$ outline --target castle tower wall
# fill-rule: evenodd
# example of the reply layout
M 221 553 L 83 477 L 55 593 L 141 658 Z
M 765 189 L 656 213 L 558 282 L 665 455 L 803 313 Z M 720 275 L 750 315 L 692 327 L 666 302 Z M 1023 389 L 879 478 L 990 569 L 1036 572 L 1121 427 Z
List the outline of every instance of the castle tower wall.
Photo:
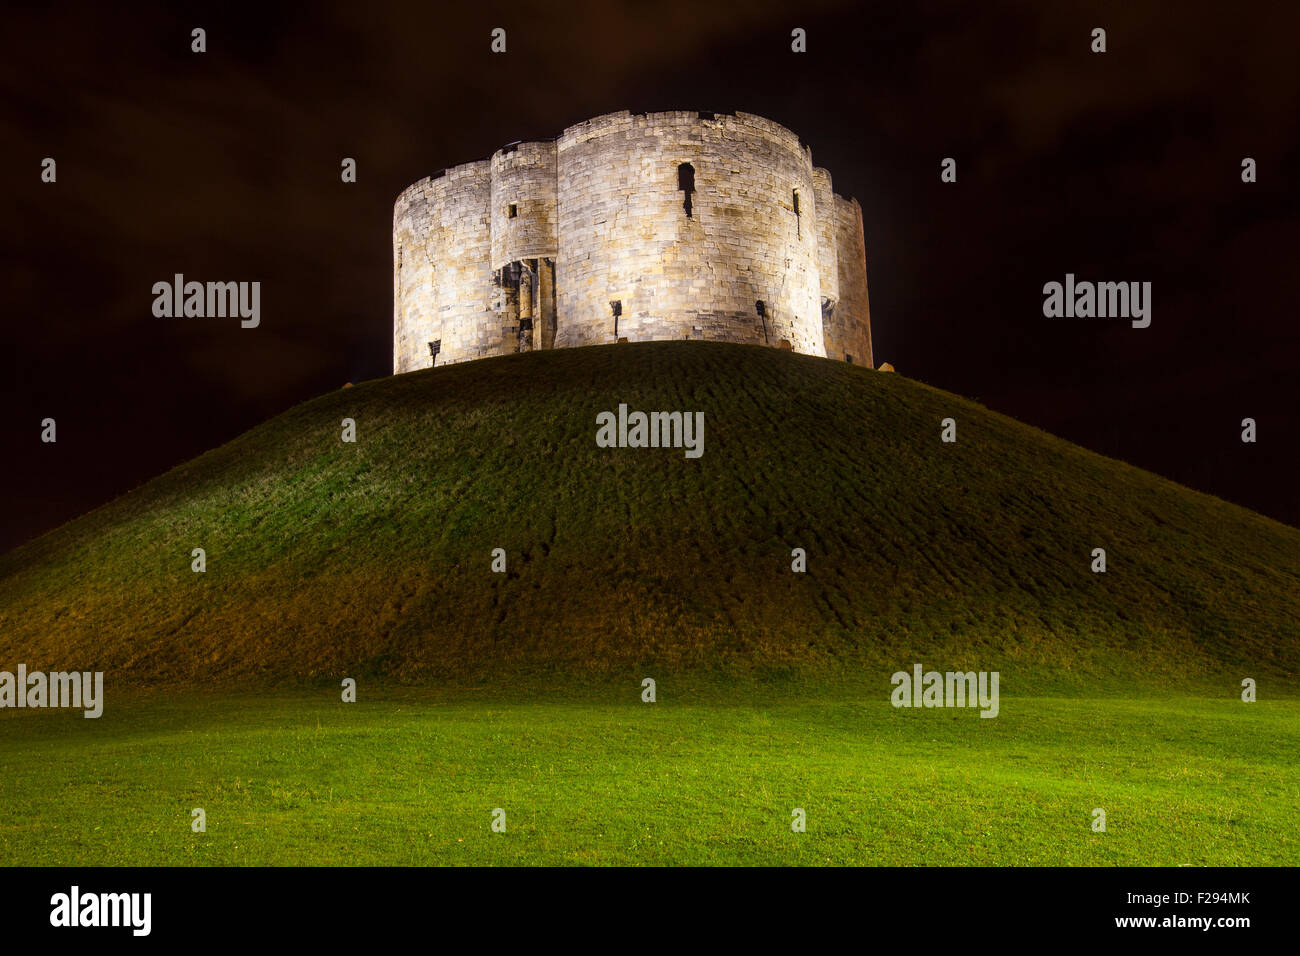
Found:
M 554 279 L 554 258 L 542 258 L 537 260 L 537 282 L 536 286 L 538 303 L 534 347 L 540 349 L 554 349 L 557 329 L 555 284 Z
M 429 179 L 425 178 L 404 190 L 395 203 L 393 232 L 394 296 L 393 350 L 394 372 L 399 373 L 429 366 L 427 342 L 441 339 L 441 320 L 436 307 L 433 287 L 434 263 L 429 246 Z
M 840 298 L 826 327 L 826 356 L 840 360 L 850 355 L 854 363 L 874 367 L 871 340 L 864 237 L 861 209 L 856 199 L 846 199 L 836 194 L 833 201 Z
M 542 257 L 554 258 L 558 253 L 556 144 L 552 142 L 515 143 L 498 151 L 491 159 L 491 268 L 498 269 L 513 261 Z
M 836 218 L 834 212 L 834 195 L 830 173 L 822 168 L 813 168 L 813 180 L 816 210 L 817 248 L 817 262 L 820 281 L 820 291 L 824 314 L 834 307 L 839 298 L 839 270 L 836 240 Z M 828 347 L 827 356 L 831 355 Z
M 509 144 L 486 161 L 457 166 L 413 184 L 398 197 L 394 209 L 394 372 L 519 351 L 612 342 L 690 338 L 755 343 L 868 364 L 872 362 L 861 212 L 857 203 L 834 195 L 829 171 L 813 167 L 811 152 L 790 129 L 756 115 L 678 111 L 646 114 L 613 113 L 568 128 L 556 141 Z
M 394 287 L 401 295 L 395 318 L 394 364 L 397 371 L 430 367 L 429 342 L 440 342 L 436 365 L 498 354 L 502 333 L 492 306 L 489 215 L 491 171 L 488 160 L 450 168 L 440 175 L 420 181 L 402 194 L 396 207 L 395 226 L 399 243 L 409 242 L 419 257 L 413 260 L 409 250 L 404 249 Z M 402 276 L 408 268 L 421 270 L 425 278 Z
M 789 130 L 761 117 L 676 111 L 633 116 L 626 112 L 605 115 L 566 130 L 557 143 L 559 223 L 557 347 L 615 342 L 621 336 L 633 341 L 694 338 L 778 345 L 783 338 L 798 352 L 824 356 L 811 154 Z M 615 321 L 612 302 L 622 311 Z

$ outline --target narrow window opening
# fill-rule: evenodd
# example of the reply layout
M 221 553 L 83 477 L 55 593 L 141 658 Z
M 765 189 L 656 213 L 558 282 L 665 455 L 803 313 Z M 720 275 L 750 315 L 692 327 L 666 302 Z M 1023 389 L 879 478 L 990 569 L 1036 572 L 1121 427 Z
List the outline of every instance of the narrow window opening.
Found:
M 801 220 L 799 196 L 799 192 L 796 188 L 792 193 L 793 205 L 793 210 L 796 216 L 797 237 L 801 238 Z
M 766 314 L 766 307 L 763 299 L 756 301 L 756 311 L 761 320 L 765 344 L 770 344 L 765 318 Z
M 853 360 L 851 355 L 849 353 L 845 353 L 845 361 L 849 364 L 853 364 Z
M 610 302 L 611 309 L 614 320 L 614 334 L 617 339 L 618 333 L 618 329 L 619 319 L 622 313 L 622 309 L 621 300 L 615 300 Z
M 436 364 L 436 360 L 441 348 L 441 340 L 439 339 L 428 343 L 428 345 L 431 357 L 431 366 Z
M 692 219 L 692 195 L 695 190 L 695 171 L 693 165 L 689 163 L 682 163 L 677 166 L 678 180 L 678 189 L 685 194 L 683 206 L 687 217 Z
M 514 202 L 508 205 L 508 218 L 517 218 L 517 206 Z

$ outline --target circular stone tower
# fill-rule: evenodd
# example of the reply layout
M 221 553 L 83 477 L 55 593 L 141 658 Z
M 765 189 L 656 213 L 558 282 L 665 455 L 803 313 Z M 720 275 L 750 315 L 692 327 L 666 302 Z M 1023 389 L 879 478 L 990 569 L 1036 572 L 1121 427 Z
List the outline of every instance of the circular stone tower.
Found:
M 674 112 L 644 114 L 614 113 L 573 126 L 552 142 L 510 144 L 486 162 L 468 163 L 416 183 L 399 196 L 394 213 L 394 372 L 519 351 L 631 341 L 697 339 L 761 344 L 871 365 L 870 338 L 861 214 L 858 204 L 833 194 L 829 172 L 813 167 L 811 153 L 789 129 L 755 115 Z

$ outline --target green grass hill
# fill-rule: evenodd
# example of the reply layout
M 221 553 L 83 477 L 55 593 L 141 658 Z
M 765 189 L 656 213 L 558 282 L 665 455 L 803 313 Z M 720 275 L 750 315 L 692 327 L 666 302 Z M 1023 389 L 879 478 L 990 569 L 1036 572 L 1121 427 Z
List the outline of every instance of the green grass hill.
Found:
M 479 361 L 368 382 L 311 400 L 0 559 L 0 669 L 102 669 L 115 686 L 287 684 L 365 675 L 407 682 L 505 681 L 530 673 L 621 677 L 651 666 L 678 673 L 862 676 L 878 683 L 919 661 L 929 669 L 1002 670 L 1003 687 L 1203 684 L 1252 677 L 1300 690 L 1300 531 L 1087 450 L 902 376 L 759 347 L 677 341 L 561 350 Z M 704 454 L 692 461 L 679 449 L 597 448 L 596 415 L 623 403 L 633 410 L 703 411 Z M 941 419 L 956 420 L 958 442 L 940 442 Z M 791 571 L 793 548 L 806 549 L 807 573 Z M 1093 548 L 1106 550 L 1107 572 L 1091 571 Z M 190 570 L 194 548 L 206 550 L 207 572 Z M 507 573 L 490 570 L 495 547 L 506 551 Z M 356 443 L 341 441 L 342 419 L 356 422 Z

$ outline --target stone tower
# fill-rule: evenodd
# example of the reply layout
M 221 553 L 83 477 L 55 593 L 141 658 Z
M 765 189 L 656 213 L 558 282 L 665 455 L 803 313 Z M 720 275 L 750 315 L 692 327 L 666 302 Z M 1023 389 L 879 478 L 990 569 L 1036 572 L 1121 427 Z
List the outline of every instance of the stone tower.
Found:
M 872 366 L 872 357 L 862 217 L 858 202 L 834 194 L 829 172 L 813 166 L 811 152 L 792 131 L 755 115 L 679 111 L 633 115 L 625 111 L 578 123 L 552 142 L 510 143 L 488 160 L 453 167 L 411 185 L 398 197 L 394 212 L 394 373 L 520 351 L 631 341 L 697 339 L 762 344 Z

